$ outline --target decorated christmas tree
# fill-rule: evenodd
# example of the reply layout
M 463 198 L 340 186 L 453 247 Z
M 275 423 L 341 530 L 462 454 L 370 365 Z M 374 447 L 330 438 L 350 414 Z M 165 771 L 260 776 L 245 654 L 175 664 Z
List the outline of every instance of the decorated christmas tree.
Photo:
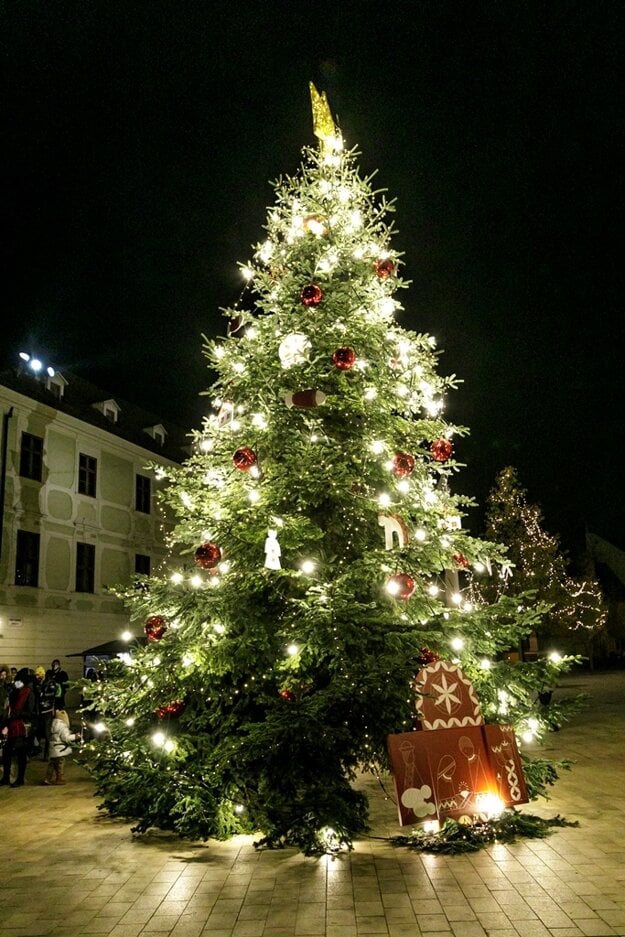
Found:
M 415 679 L 422 667 L 438 659 L 456 662 L 474 685 L 486 722 L 511 722 L 520 738 L 544 731 L 535 696 L 545 681 L 553 682 L 566 661 L 525 664 L 509 660 L 508 650 L 537 625 L 542 609 L 503 594 L 494 604 L 470 604 L 466 578 L 506 576 L 509 566 L 504 549 L 472 537 L 461 526 L 468 500 L 454 493 L 457 442 L 466 431 L 445 419 L 445 398 L 457 379 L 439 375 L 435 339 L 400 326 L 403 261 L 391 244 L 393 204 L 358 171 L 356 150 L 346 149 L 325 98 L 311 86 L 315 147 L 305 147 L 298 174 L 278 180 L 262 238 L 241 270 L 248 283 L 237 306 L 225 310 L 224 338 L 206 341 L 206 353 L 217 379 L 211 390 L 214 412 L 193 435 L 193 453 L 182 467 L 168 471 L 162 500 L 175 517 L 168 568 L 121 593 L 148 641 L 124 660 L 108 663 L 103 681 L 88 690 L 102 722 L 83 754 L 95 778 L 103 810 L 134 821 L 136 832 L 156 827 L 194 838 L 224 838 L 247 831 L 269 846 L 292 844 L 309 854 L 346 844 L 367 828 L 368 800 L 353 782 L 361 772 L 389 773 L 388 736 L 418 728 Z M 531 796 L 542 793 L 556 775 L 552 764 L 524 759 Z
M 506 545 L 510 561 L 514 564 L 514 575 L 502 580 L 480 581 L 479 586 L 485 597 L 492 601 L 502 594 L 517 595 L 532 590 L 536 597 L 549 605 L 549 611 L 542 617 L 538 627 L 538 640 L 543 650 L 558 648 L 567 652 L 588 655 L 592 653 L 592 642 L 605 627 L 607 616 L 600 585 L 590 569 L 581 575 L 573 575 L 570 571 L 571 563 L 557 536 L 545 530 L 543 513 L 539 505 L 528 501 L 526 489 L 522 486 L 515 468 L 507 465 L 498 475 L 488 497 L 485 538 Z

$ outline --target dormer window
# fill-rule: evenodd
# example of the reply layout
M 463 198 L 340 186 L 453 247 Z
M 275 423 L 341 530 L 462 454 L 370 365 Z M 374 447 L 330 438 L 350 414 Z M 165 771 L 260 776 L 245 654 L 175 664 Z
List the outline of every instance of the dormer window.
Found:
M 114 399 L 110 399 L 108 400 L 94 403 L 93 407 L 98 410 L 112 423 L 117 423 L 120 411 L 120 407 Z
M 165 442 L 166 432 L 162 424 L 157 424 L 149 427 L 144 427 L 143 431 L 153 438 L 160 446 L 164 446 Z
M 60 373 L 56 372 L 51 376 L 46 374 L 46 389 L 58 400 L 62 399 L 67 382 Z

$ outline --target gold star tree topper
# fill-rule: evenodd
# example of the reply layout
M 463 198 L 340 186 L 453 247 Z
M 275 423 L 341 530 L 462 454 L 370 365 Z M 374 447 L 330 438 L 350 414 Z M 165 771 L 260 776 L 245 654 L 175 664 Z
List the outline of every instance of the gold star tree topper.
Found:
M 314 84 L 310 81 L 309 85 L 310 89 L 313 120 L 313 133 L 319 138 L 322 148 L 337 149 L 337 143 L 341 138 L 340 134 L 335 125 L 330 109 L 325 91 L 320 94 L 317 90 Z

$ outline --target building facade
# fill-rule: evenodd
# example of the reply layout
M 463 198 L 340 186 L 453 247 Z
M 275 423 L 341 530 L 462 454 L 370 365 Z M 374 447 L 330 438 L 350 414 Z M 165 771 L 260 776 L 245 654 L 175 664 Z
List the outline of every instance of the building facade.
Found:
M 181 463 L 188 453 L 188 439 L 183 431 L 130 404 L 108 397 L 104 391 L 68 373 L 38 376 L 23 367 L 0 375 L 0 661 L 14 667 L 45 665 L 58 658 L 72 680 L 82 674 L 82 656 L 82 650 L 119 637 L 132 624 L 123 603 L 110 591 L 112 587 L 131 584 L 133 574 L 149 574 L 167 566 L 166 535 L 170 525 L 156 496 L 161 482 L 153 465 L 171 466 Z

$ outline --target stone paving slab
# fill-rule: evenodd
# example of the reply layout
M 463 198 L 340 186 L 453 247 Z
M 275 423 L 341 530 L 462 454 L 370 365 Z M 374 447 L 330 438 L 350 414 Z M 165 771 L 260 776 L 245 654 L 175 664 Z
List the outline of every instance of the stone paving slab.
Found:
M 575 762 L 572 771 L 563 773 L 549 800 L 535 802 L 523 809 L 545 817 L 562 816 L 581 825 L 556 829 L 549 838 L 489 847 L 477 853 L 450 857 L 417 853 L 391 845 L 387 838 L 400 832 L 390 779 L 361 778 L 358 783 L 370 796 L 372 831 L 348 854 L 319 859 L 303 857 L 294 850 L 255 851 L 252 837 L 238 837 L 225 843 L 189 844 L 157 831 L 135 840 L 128 825 L 100 814 L 90 780 L 78 765 L 68 765 L 66 787 L 41 787 L 45 764 L 34 759 L 29 765 L 26 785 L 21 789 L 0 788 L 0 835 L 3 875 L 0 890 L 0 937 L 277 937 L 445 937 L 625 937 L 625 671 L 603 674 L 576 673 L 563 679 L 557 693 L 587 692 L 590 705 L 549 739 L 542 752 Z

